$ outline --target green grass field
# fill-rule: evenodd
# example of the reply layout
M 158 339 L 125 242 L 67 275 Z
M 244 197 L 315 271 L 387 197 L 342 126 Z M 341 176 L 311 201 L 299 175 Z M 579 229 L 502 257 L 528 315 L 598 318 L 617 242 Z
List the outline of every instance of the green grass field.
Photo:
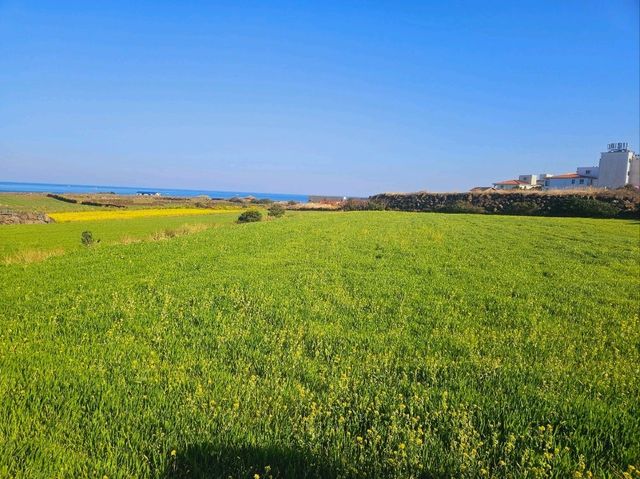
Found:
M 100 210 L 100 207 L 64 202 L 46 196 L 45 194 L 37 193 L 30 194 L 26 193 L 0 193 L 0 210 L 7 209 L 14 211 L 23 211 L 28 212 L 37 211 L 47 213 L 51 212 L 72 211 L 85 211 Z
M 233 222 L 239 215 L 235 213 L 219 213 L 211 215 L 152 217 L 115 220 L 99 220 L 63 223 L 45 224 L 12 225 L 0 226 L 0 262 L 15 255 L 33 252 L 45 252 L 49 251 L 62 252 L 81 250 L 80 236 L 83 231 L 91 231 L 96 239 L 100 239 L 102 243 L 111 244 L 123 241 L 127 242 L 137 239 L 144 239 L 155 233 L 178 228 L 184 225 L 201 225 L 212 226 Z
M 64 248 L 65 254 L 29 264 L 0 265 L 0 477 L 359 477 L 436 478 L 455 477 L 637 477 L 640 464 L 640 244 L 640 225 L 635 221 L 382 212 L 322 213 L 305 212 L 266 222 L 241 225 L 232 223 L 233 216 L 198 217 L 196 222 L 219 221 L 221 226 L 165 241 L 117 244 L 118 238 L 136 228 L 142 237 L 171 222 L 188 223 L 186 218 L 140 219 L 90 225 L 83 223 L 0 227 L 0 248 L 6 253 L 22 248 Z M 92 249 L 77 246 L 83 229 L 90 229 L 104 241 Z

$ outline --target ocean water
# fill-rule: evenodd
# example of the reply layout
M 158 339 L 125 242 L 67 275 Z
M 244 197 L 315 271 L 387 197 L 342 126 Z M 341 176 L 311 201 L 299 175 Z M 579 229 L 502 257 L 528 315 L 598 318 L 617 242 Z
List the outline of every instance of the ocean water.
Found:
M 135 195 L 141 192 L 146 192 L 159 193 L 163 196 L 193 197 L 203 195 L 213 198 L 221 198 L 226 199 L 234 197 L 241 197 L 252 196 L 258 199 L 270 199 L 276 201 L 287 201 L 308 202 L 308 196 L 295 194 L 230 191 L 202 190 L 155 188 L 110 186 L 102 185 L 78 185 L 35 183 L 0 182 L 0 192 L 23 192 L 46 193 L 55 193 L 59 194 L 68 193 L 100 193 L 111 192 L 121 195 Z

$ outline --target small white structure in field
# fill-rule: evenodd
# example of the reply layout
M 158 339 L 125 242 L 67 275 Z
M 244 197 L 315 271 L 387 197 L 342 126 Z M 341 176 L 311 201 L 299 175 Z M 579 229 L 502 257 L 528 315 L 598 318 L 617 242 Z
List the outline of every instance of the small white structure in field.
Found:
M 601 152 L 598 179 L 597 186 L 611 189 L 623 187 L 630 184 L 636 187 L 640 187 L 640 156 L 629 149 L 628 143 L 619 142 L 608 144 L 608 152 Z

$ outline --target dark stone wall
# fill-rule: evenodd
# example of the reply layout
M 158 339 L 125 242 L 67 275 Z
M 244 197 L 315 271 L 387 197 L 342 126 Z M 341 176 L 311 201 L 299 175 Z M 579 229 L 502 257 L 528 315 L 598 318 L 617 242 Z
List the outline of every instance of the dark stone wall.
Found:
M 593 200 L 615 207 L 615 214 L 602 216 L 626 218 L 640 218 L 640 193 L 632 190 L 616 190 L 616 191 L 582 192 L 578 193 L 574 192 L 565 194 L 558 192 L 499 192 L 457 193 L 429 193 L 425 192 L 409 193 L 385 193 L 372 196 L 371 200 L 383 204 L 386 209 L 404 211 L 439 211 L 468 212 L 494 214 L 512 214 L 550 216 L 592 216 L 588 214 L 571 214 L 566 211 L 576 212 L 575 203 L 587 199 L 591 205 L 596 204 Z

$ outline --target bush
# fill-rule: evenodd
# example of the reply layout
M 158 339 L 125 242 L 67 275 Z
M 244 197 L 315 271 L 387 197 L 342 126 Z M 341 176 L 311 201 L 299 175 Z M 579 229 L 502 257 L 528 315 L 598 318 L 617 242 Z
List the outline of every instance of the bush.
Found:
M 366 199 L 348 199 L 342 204 L 341 209 L 344 211 L 380 211 L 385 209 L 384 204 L 378 201 Z
M 91 231 L 83 231 L 81 234 L 81 243 L 83 246 L 87 246 L 87 247 L 100 242 L 100 240 L 94 240 L 93 236 Z
M 604 218 L 612 218 L 618 216 L 622 212 L 620 208 L 612 204 L 592 198 L 574 197 L 564 199 L 553 205 L 551 209 L 550 214 L 554 216 L 581 217 Z
M 257 210 L 249 210 L 242 213 L 238 218 L 237 222 L 239 223 L 258 222 L 262 220 L 262 213 Z
M 474 205 L 471 202 L 462 200 L 458 200 L 452 204 L 441 205 L 434 210 L 438 212 L 451 213 L 469 213 L 480 214 L 487 213 L 483 207 Z
M 281 205 L 277 204 L 273 204 L 268 210 L 268 215 L 276 218 L 284 216 L 285 212 L 285 208 Z
M 503 211 L 505 214 L 514 215 L 532 216 L 540 214 L 540 208 L 535 203 L 524 201 L 517 201 L 519 202 L 514 202 L 506 206 Z
M 262 199 L 258 199 L 253 201 L 254 204 L 268 205 L 273 204 L 273 200 L 269 199 L 270 198 L 264 198 Z

